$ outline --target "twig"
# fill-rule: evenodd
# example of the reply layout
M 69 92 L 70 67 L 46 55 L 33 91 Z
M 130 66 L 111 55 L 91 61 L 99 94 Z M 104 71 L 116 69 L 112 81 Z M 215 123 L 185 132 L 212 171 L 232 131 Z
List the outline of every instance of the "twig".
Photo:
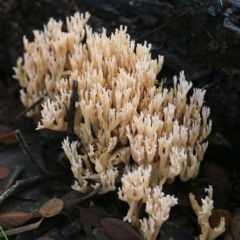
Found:
M 22 166 L 16 166 L 14 167 L 14 171 L 13 173 L 10 177 L 7 183 L 4 188 L 4 191 L 13 185 L 14 183 L 23 172 L 24 171 L 24 167 Z
M 21 188 L 22 190 L 22 187 L 26 187 L 30 184 L 34 183 L 39 182 L 47 178 L 46 176 L 37 176 L 35 177 L 34 177 L 22 180 L 16 181 L 16 183 L 12 186 L 3 192 L 0 196 L 0 204 L 1 206 L 2 202 L 12 194 Z
M 190 9 L 188 9 L 176 17 L 169 21 L 150 31 L 148 32 L 136 39 L 136 41 L 140 41 L 140 40 L 145 38 L 149 35 L 155 32 L 168 25 L 174 21 L 180 18 L 184 15 L 190 11 Z
M 69 107 L 67 120 L 68 122 L 68 131 L 67 129 L 69 140 L 70 142 L 74 141 L 76 137 L 74 131 L 74 122 L 76 110 L 76 103 L 78 100 L 78 83 L 76 80 L 73 82 L 71 95 L 70 100 L 70 105 Z
M 100 183 L 99 186 L 92 191 L 91 193 L 86 196 L 79 199 L 77 199 L 70 201 L 64 203 L 64 209 L 65 209 L 74 205 L 76 205 L 92 197 L 93 196 L 95 196 L 100 190 L 102 186 Z
M 21 133 L 19 129 L 15 130 L 15 136 L 16 136 L 19 143 L 21 147 L 27 156 L 28 158 L 41 174 L 45 174 L 45 171 L 39 163 L 40 162 L 36 161 L 30 150 Z
M 28 231 L 36 229 L 39 227 L 44 218 L 41 218 L 38 222 L 24 226 L 12 229 L 7 230 L 4 232 L 6 236 L 14 235 L 17 234 Z M 4 236 L 1 232 L 0 235 L 0 237 L 3 237 Z
M 28 158 L 37 169 L 39 172 L 40 173 L 48 177 L 62 177 L 63 173 L 64 172 L 53 173 L 48 171 L 43 167 L 39 164 L 39 162 L 35 159 L 30 150 L 25 140 L 20 131 L 21 130 L 17 130 L 19 129 L 15 130 L 15 134 L 20 145 L 23 150 L 27 156 Z
M 46 96 L 47 95 L 45 95 L 41 97 L 34 103 L 29 107 L 27 108 L 22 112 L 15 118 L 17 121 L 22 118 L 25 114 L 31 110 L 37 105 L 41 102 L 43 101 Z

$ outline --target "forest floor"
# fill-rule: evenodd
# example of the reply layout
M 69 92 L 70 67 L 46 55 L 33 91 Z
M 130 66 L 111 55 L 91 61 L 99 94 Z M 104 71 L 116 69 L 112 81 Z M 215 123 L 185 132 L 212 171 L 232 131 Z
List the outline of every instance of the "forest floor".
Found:
M 41 30 L 51 17 L 57 20 L 64 20 L 77 11 L 83 13 L 87 11 L 91 14 L 88 24 L 97 32 L 101 32 L 104 27 L 109 35 L 122 25 L 128 26 L 127 32 L 136 43 L 152 43 L 152 58 L 164 55 L 164 66 L 158 77 L 159 81 L 166 77 L 164 87 L 172 87 L 172 77 L 184 70 L 187 79 L 193 82 L 194 87 L 206 89 L 205 105 L 210 106 L 213 128 L 209 139 L 209 145 L 198 175 L 196 179 L 183 183 L 177 179 L 172 185 L 167 185 L 165 191 L 178 197 L 178 205 L 172 209 L 169 219 L 163 224 L 158 239 L 190 240 L 199 235 L 200 231 L 196 217 L 190 206 L 188 194 L 193 192 L 198 200 L 205 197 L 204 188 L 213 185 L 214 213 L 210 223 L 212 227 L 217 226 L 221 216 L 225 217 L 227 230 L 218 239 L 240 239 L 240 168 L 240 47 L 239 42 L 240 25 L 238 16 L 240 8 L 238 1 L 224 1 L 171 0 L 166 2 L 150 0 L 81 0 L 36 0 L 0 0 L 0 224 L 10 239 L 107 239 L 141 239 L 134 229 L 121 220 L 129 207 L 118 199 L 117 190 L 104 195 L 91 193 L 87 195 L 71 190 L 72 176 L 69 164 L 59 160 L 64 158 L 61 142 L 65 133 L 54 134 L 36 131 L 36 119 L 28 118 L 21 114 L 24 110 L 19 95 L 20 84 L 13 77 L 13 69 L 19 56 L 23 56 L 23 36 L 33 41 L 33 30 L 37 29 Z M 40 165 L 48 171 L 60 174 L 43 175 L 31 162 L 40 161 Z M 24 154 L 24 142 L 30 147 L 30 153 Z

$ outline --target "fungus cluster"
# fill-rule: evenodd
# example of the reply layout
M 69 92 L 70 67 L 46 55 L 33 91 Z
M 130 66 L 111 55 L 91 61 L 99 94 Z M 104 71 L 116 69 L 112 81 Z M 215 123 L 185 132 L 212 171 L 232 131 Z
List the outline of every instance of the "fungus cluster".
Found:
M 203 106 L 205 90 L 193 89 L 192 96 L 187 96 L 193 84 L 185 79 L 184 72 L 181 72 L 179 77 L 174 77 L 174 85 L 172 89 L 165 89 L 161 86 L 156 88 L 157 76 L 162 67 L 163 57 L 159 56 L 157 60 L 151 60 L 151 44 L 136 44 L 126 32 L 127 29 L 122 27 L 109 37 L 104 29 L 102 33 L 93 33 L 92 29 L 86 24 L 90 14 L 81 15 L 77 12 L 73 17 L 67 18 L 67 32 L 62 31 L 62 23 L 51 19 L 42 31 L 34 31 L 35 38 L 33 42 L 29 42 L 24 38 L 25 53 L 23 58 L 19 58 L 15 69 L 15 76 L 22 86 L 21 97 L 23 104 L 27 107 L 31 106 L 43 93 L 49 97 L 42 105 L 41 114 L 42 118 L 38 125 L 38 129 L 46 128 L 54 130 L 67 130 L 66 116 L 70 105 L 71 90 L 75 80 L 78 84 L 78 100 L 75 105 L 76 111 L 74 122 L 74 131 L 80 141 L 69 142 L 68 138 L 63 140 L 62 145 L 67 157 L 71 163 L 75 181 L 73 185 L 74 190 L 83 191 L 101 186 L 100 194 L 115 189 L 116 179 L 121 179 L 122 187 L 119 191 L 119 198 L 129 203 L 130 209 L 125 219 L 141 229 L 146 239 L 155 239 L 162 224 L 168 217 L 170 208 L 178 202 L 173 196 L 165 195 L 162 191 L 162 185 L 167 181 L 172 182 L 177 175 L 183 182 L 196 177 L 207 146 L 206 139 L 211 130 L 211 122 L 208 118 L 210 113 L 209 108 Z M 139 208 L 146 202 L 146 211 L 149 215 L 149 219 L 138 220 Z M 27 114 L 31 116 L 40 111 L 40 107 L 36 107 Z
M 218 226 L 213 229 L 211 227 L 209 223 L 209 217 L 211 216 L 213 207 L 213 198 L 212 200 L 213 195 L 213 191 L 212 186 L 210 186 L 204 190 L 207 192 L 207 197 L 206 195 L 205 199 L 201 199 L 202 205 L 201 207 L 196 200 L 194 195 L 191 193 L 189 194 L 189 198 L 193 209 L 198 218 L 198 222 L 201 228 L 201 233 L 199 237 L 199 240 L 213 240 L 223 233 L 225 230 L 225 219 L 222 217 Z
M 63 21 L 56 22 L 52 17 L 42 31 L 36 30 L 33 31 L 34 37 L 34 41 L 30 43 L 24 35 L 23 40 L 25 52 L 23 57 L 18 58 L 16 67 L 14 67 L 15 75 L 14 77 L 19 80 L 20 85 L 24 88 L 20 92 L 23 105 L 29 107 L 41 97 L 46 94 L 52 99 L 56 100 L 55 96 L 59 93 L 56 87 L 56 82 L 60 81 L 61 78 L 65 76 L 66 72 L 73 70 L 73 65 L 77 66 L 76 61 L 80 64 L 86 59 L 83 59 L 84 55 L 80 52 L 77 53 L 75 47 L 80 44 L 85 36 L 85 32 L 84 28 L 90 16 L 88 12 L 84 15 L 76 14 L 72 17 L 66 19 L 67 27 L 67 32 L 62 32 Z M 30 117 L 39 112 L 41 108 L 37 106 L 26 114 Z

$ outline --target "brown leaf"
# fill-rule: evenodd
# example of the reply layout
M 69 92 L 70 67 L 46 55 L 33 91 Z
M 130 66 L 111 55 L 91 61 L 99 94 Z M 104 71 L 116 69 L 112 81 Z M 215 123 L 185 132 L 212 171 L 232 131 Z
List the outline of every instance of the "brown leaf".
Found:
M 0 136 L 2 136 L 8 133 L 13 132 L 13 129 L 7 126 L 8 125 L 0 124 Z
M 240 239 L 240 209 L 238 208 L 235 212 L 232 219 L 231 228 L 232 236 L 233 234 L 234 239 Z
M 62 210 L 64 203 L 61 199 L 51 199 L 40 208 L 39 213 L 42 217 L 51 217 L 57 215 Z
M 226 218 L 225 219 L 225 229 L 227 229 L 230 225 L 232 220 L 232 216 L 230 212 L 226 210 L 214 210 L 213 209 L 212 214 L 209 219 L 209 223 L 212 229 L 213 229 L 218 226 L 222 217 Z
M 106 232 L 103 227 L 96 227 L 98 228 L 94 228 L 92 231 L 93 235 L 95 236 L 97 240 L 104 240 L 102 239 L 107 240 L 113 240 Z
M 107 218 L 111 217 L 111 215 L 105 211 L 101 209 L 97 208 L 91 208 L 89 209 L 85 208 L 81 208 L 81 211 L 80 220 L 84 230 L 90 240 L 96 239 L 92 232 L 93 227 L 101 227 L 101 221 L 103 218 Z
M 0 151 L 0 166 L 3 167 L 8 168 L 11 174 L 15 174 L 14 173 L 16 169 L 14 168 L 17 166 L 24 168 L 24 172 L 19 176 L 18 180 L 21 180 L 33 177 L 39 175 L 39 173 L 35 166 L 32 163 L 26 156 L 26 155 L 20 146 L 16 146 L 6 149 L 4 150 L 6 151 Z M 39 197 L 39 195 L 42 191 L 42 187 L 40 188 L 41 184 L 43 185 L 45 183 L 38 183 L 40 184 L 35 184 L 31 185 L 31 190 L 30 187 L 25 188 L 17 193 L 17 197 L 21 197 L 22 198 L 36 201 Z M 40 141 L 39 141 L 34 144 L 30 145 L 29 147 L 34 157 L 37 157 L 38 161 L 42 159 L 40 154 L 41 144 L 40 146 Z M 6 185 L 10 179 L 5 179 L 1 181 L 0 182 L 0 188 L 4 189 Z M 8 177 L 11 178 L 11 176 Z
M 114 218 L 104 218 L 106 219 L 102 219 L 101 222 L 105 230 L 113 239 L 114 240 L 123 240 L 121 239 L 128 240 L 142 240 L 143 238 L 135 231 L 131 225 L 127 223 L 122 220 Z
M 0 143 L 7 145 L 12 145 L 17 143 L 18 142 L 16 136 L 15 138 L 15 134 L 13 130 L 12 132 L 10 132 L 1 136 L 0 137 Z
M 0 225 L 4 228 L 12 228 L 17 227 L 22 225 L 30 219 L 31 219 L 32 215 L 31 213 L 25 212 L 8 212 L 4 213 L 0 213 Z
M 0 167 L 0 180 L 2 180 L 6 178 L 10 175 L 10 172 L 8 168 Z

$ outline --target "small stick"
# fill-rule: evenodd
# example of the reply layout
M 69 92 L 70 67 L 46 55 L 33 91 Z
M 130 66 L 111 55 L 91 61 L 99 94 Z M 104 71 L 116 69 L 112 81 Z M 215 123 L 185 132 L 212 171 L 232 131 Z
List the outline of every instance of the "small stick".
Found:
M 172 22 L 180 18 L 184 15 L 189 12 L 190 9 L 188 9 L 182 13 L 171 20 L 165 23 L 150 31 L 144 34 L 138 38 L 137 39 L 136 41 L 138 41 L 157 31 L 164 27 L 168 25 Z
M 98 187 L 93 190 L 95 191 L 93 191 L 87 195 L 79 199 L 71 200 L 73 201 L 68 201 L 64 203 L 64 209 L 71 207 L 74 205 L 76 205 L 96 195 L 100 190 L 102 186 L 100 183 Z
M 37 105 L 44 100 L 44 99 L 46 95 L 45 95 L 41 97 L 34 103 L 29 107 L 27 108 L 23 111 L 15 118 L 17 121 L 21 119 L 25 114 L 31 110 Z
M 15 130 L 15 135 L 21 147 L 27 156 L 28 158 L 41 174 L 44 174 L 45 172 L 42 167 L 39 163 L 40 162 L 36 161 L 30 150 L 21 133 L 19 129 Z
M 4 191 L 13 185 L 14 183 L 23 172 L 24 171 L 24 167 L 22 166 L 16 166 L 14 167 L 14 171 L 13 173 L 10 177 L 7 183 L 4 188 Z
M 23 150 L 27 156 L 28 158 L 37 169 L 40 173 L 48 177 L 62 177 L 63 173 L 64 172 L 53 173 L 48 171 L 40 165 L 38 161 L 36 160 L 32 154 L 30 149 L 29 148 L 25 140 L 20 131 L 21 130 L 17 130 L 19 129 L 15 130 L 15 134 L 20 145 Z
M 11 229 L 4 231 L 4 234 L 7 236 L 13 235 L 28 231 L 36 229 L 39 227 L 44 218 L 41 218 L 38 222 L 24 226 L 12 229 Z M 3 233 L 0 233 L 0 237 L 3 237 L 4 236 Z
M 76 105 L 75 105 L 78 100 L 78 83 L 76 80 L 73 82 L 71 95 L 70 100 L 70 105 L 69 107 L 67 120 L 68 122 L 68 128 L 67 130 L 70 143 L 71 142 L 75 140 L 76 138 L 74 131 L 74 121 L 76 110 Z
M 3 192 L 0 196 L 0 205 L 1 205 L 3 201 L 9 197 L 10 195 L 18 190 L 23 187 L 27 187 L 30 184 L 34 183 L 39 182 L 47 178 L 46 176 L 36 176 L 34 177 L 22 180 L 16 181 L 16 183 L 12 186 Z

